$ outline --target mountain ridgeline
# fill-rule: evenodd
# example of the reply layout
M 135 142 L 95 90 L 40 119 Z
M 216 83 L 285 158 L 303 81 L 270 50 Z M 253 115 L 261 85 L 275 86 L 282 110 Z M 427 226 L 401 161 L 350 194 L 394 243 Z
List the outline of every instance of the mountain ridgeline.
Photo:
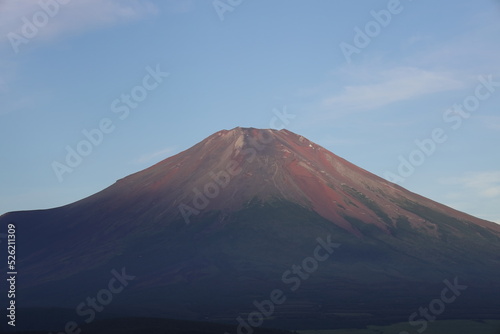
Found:
M 31 309 L 63 308 L 71 311 L 76 322 L 92 322 L 92 307 L 85 298 L 98 295 L 97 301 L 105 300 L 102 288 L 111 291 L 97 313 L 127 316 L 155 317 L 230 323 L 249 328 L 264 326 L 290 329 L 339 328 L 406 321 L 413 313 L 414 329 L 423 328 L 426 317 L 417 311 L 439 297 L 444 288 L 460 293 L 438 313 L 441 319 L 494 319 L 500 317 L 500 225 L 473 217 L 406 190 L 348 162 L 305 138 L 286 130 L 237 128 L 217 132 L 187 150 L 120 180 L 98 193 L 69 205 L 46 210 L 11 212 L 0 217 L 0 227 L 4 232 L 8 223 L 15 224 L 17 233 L 18 291 L 18 304 Z M 61 319 L 61 325 L 51 324 L 55 328 L 64 328 L 64 323 L 73 319 Z

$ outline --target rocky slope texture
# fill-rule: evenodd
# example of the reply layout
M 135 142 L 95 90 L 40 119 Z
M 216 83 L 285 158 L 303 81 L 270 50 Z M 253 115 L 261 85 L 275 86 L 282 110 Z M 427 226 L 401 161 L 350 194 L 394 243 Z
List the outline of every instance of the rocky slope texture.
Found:
M 27 307 L 59 307 L 72 309 L 108 285 L 112 269 L 126 268 L 126 272 L 136 277 L 104 309 L 121 315 L 160 316 L 236 323 L 235 319 L 256 310 L 255 301 L 269 300 L 271 292 L 277 289 L 283 292 L 284 303 L 276 303 L 265 325 L 289 328 L 338 327 L 359 324 L 404 321 L 421 306 L 428 307 L 445 286 L 444 280 L 468 286 L 439 316 L 447 318 L 496 318 L 500 316 L 498 301 L 500 296 L 500 225 L 470 216 L 403 189 L 352 164 L 301 136 L 286 130 L 262 130 L 250 128 L 236 128 L 217 132 L 194 146 L 151 167 L 120 180 L 103 191 L 74 203 L 54 209 L 8 213 L 0 217 L 0 229 L 5 232 L 7 223 L 15 223 L 17 228 L 18 289 L 20 302 Z

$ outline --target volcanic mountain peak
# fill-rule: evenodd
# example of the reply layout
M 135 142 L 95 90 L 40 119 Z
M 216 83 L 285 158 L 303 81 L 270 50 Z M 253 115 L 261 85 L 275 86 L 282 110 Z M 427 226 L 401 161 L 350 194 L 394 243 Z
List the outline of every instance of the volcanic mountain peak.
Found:
M 211 212 L 236 212 L 255 200 L 263 202 L 288 201 L 315 212 L 359 237 L 362 233 L 352 223 L 359 222 L 375 226 L 389 235 L 400 219 L 406 219 L 412 227 L 435 236 L 439 233 L 435 222 L 415 211 L 415 207 L 428 207 L 446 216 L 452 216 L 500 232 L 500 226 L 464 214 L 412 193 L 348 162 L 302 136 L 286 130 L 238 128 L 219 131 L 192 147 L 145 170 L 125 178 L 109 189 L 113 201 L 127 193 L 128 204 L 139 202 L 151 212 L 157 212 L 161 216 L 178 216 L 190 221 Z
M 354 165 L 303 137 L 287 130 L 238 128 L 218 131 L 192 147 L 151 167 L 123 179 L 99 194 L 102 200 L 116 207 L 124 205 L 124 210 L 129 211 L 140 203 L 142 208 L 158 219 L 172 215 L 186 219 L 201 218 L 203 214 L 216 211 L 231 212 L 239 210 L 255 199 L 263 202 L 288 201 L 316 212 L 322 216 L 354 234 L 361 234 L 352 224 L 353 220 L 375 225 L 387 234 L 395 227 L 397 219 L 404 217 L 416 228 L 425 230 L 430 234 L 437 234 L 435 223 L 411 210 L 412 203 L 432 208 L 446 215 L 455 215 L 483 226 L 500 231 L 499 227 L 451 209 L 407 191 Z
M 192 147 L 141 171 L 124 178 L 95 195 L 63 207 L 46 210 L 8 213 L 0 217 L 0 228 L 14 222 L 19 237 L 17 256 L 22 264 L 23 274 L 18 283 L 21 291 L 26 291 L 22 305 L 62 306 L 74 308 L 89 291 L 100 291 L 102 282 L 94 278 L 108 277 L 110 269 L 124 267 L 139 279 L 127 291 L 128 297 L 115 305 L 129 311 L 134 304 L 141 309 L 156 309 L 160 314 L 202 319 L 209 315 L 217 319 L 227 319 L 229 314 L 249 314 L 248 306 L 255 297 L 284 283 L 283 274 L 297 261 L 311 254 L 320 236 L 342 244 L 342 251 L 321 263 L 321 267 L 305 288 L 290 295 L 289 306 L 276 315 L 284 319 L 294 319 L 297 315 L 328 318 L 342 310 L 360 310 L 359 314 L 371 314 L 376 310 L 406 308 L 400 318 L 405 320 L 422 302 L 406 306 L 409 294 L 415 299 L 428 290 L 422 301 L 432 300 L 436 282 L 441 284 L 443 277 L 460 277 L 478 297 L 474 308 L 483 307 L 476 314 L 487 314 L 498 301 L 500 262 L 500 225 L 475 218 L 410 192 L 354 165 L 301 136 L 286 130 L 237 128 L 216 132 Z M 66 294 L 69 288 L 80 291 L 78 295 Z M 492 293 L 491 302 L 484 304 L 484 296 Z
M 120 212 L 124 220 L 133 222 L 147 218 L 148 224 L 171 224 L 173 219 L 192 223 L 214 213 L 227 213 L 236 212 L 255 202 L 266 203 L 289 202 L 316 213 L 342 228 L 358 236 L 362 235 L 359 224 L 375 227 L 386 234 L 392 234 L 399 221 L 404 220 L 413 228 L 435 237 L 439 237 L 439 221 L 422 212 L 431 210 L 441 217 L 450 217 L 500 233 L 500 225 L 485 221 L 457 211 L 408 191 L 348 162 L 302 136 L 287 130 L 244 128 L 238 127 L 233 129 L 218 131 L 192 147 L 141 171 L 124 178 L 99 193 L 64 207 L 69 210 L 76 208 L 84 213 L 83 220 L 90 209 L 107 218 L 110 211 Z

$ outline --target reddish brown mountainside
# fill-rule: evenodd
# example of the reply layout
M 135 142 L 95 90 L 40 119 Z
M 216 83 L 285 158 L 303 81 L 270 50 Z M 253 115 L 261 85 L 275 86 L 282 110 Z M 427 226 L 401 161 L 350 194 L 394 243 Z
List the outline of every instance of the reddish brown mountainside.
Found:
M 399 200 L 405 199 L 433 209 L 443 214 L 500 232 L 500 225 L 485 221 L 455 210 L 410 192 L 354 165 L 303 137 L 287 130 L 239 128 L 223 130 L 210 136 L 198 144 L 145 170 L 125 178 L 105 191 L 105 198 L 113 203 L 140 203 L 145 206 L 161 207 L 160 215 L 181 215 L 189 221 L 200 213 L 210 210 L 237 211 L 256 196 L 264 201 L 274 198 L 285 199 L 311 209 L 354 234 L 360 234 L 344 217 L 349 216 L 374 225 L 388 233 L 390 226 L 401 216 L 407 217 L 411 225 L 430 234 L 436 234 L 436 225 L 398 205 Z M 389 219 L 383 220 L 373 207 L 378 207 Z M 366 199 L 361 201 L 357 193 L 362 193 Z
M 194 146 L 151 167 L 121 179 L 111 186 L 89 197 L 62 207 L 46 210 L 13 212 L 0 216 L 0 230 L 5 231 L 8 223 L 16 224 L 16 261 L 21 273 L 16 282 L 18 291 L 17 302 L 24 307 L 67 308 L 74 314 L 75 305 L 105 287 L 112 269 L 126 268 L 127 272 L 137 277 L 105 310 L 115 313 L 219 321 L 225 321 L 250 312 L 254 300 L 268 298 L 273 288 L 287 291 L 287 303 L 279 308 L 268 325 L 297 329 L 301 320 L 307 325 L 321 323 L 329 329 L 341 326 L 406 321 L 410 313 L 438 297 L 444 280 L 458 280 L 469 287 L 458 302 L 446 307 L 446 317 L 492 319 L 499 316 L 500 284 L 500 225 L 473 217 L 408 191 L 350 163 L 301 136 L 286 130 L 236 128 L 217 132 Z M 293 265 L 309 259 L 320 238 L 342 246 L 315 269 L 297 291 L 291 291 L 282 277 Z M 303 282 L 297 276 L 288 281 Z

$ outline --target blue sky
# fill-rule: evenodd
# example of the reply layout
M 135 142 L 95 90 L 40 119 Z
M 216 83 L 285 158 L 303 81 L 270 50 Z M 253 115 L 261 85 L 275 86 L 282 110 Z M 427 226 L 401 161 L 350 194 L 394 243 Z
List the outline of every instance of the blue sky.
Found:
M 0 1 L 0 152 L 2 172 L 0 178 L 0 214 L 9 211 L 49 208 L 70 203 L 99 191 L 117 180 L 188 148 L 216 131 L 241 126 L 264 128 L 284 126 L 377 175 L 397 181 L 407 189 L 484 219 L 500 222 L 500 157 L 498 153 L 500 138 L 500 2 L 491 0 L 464 1 L 394 0 L 389 1 L 275 0 L 168 0 L 164 1 L 100 0 L 66 0 L 20 1 Z M 83 131 L 93 134 L 95 145 L 78 147 L 89 154 L 58 175 L 54 170 L 54 162 L 66 165 L 67 148 L 75 150 L 86 137 Z M 283 122 L 276 122 L 276 114 L 292 115 Z M 102 138 L 92 129 L 101 128 Z

